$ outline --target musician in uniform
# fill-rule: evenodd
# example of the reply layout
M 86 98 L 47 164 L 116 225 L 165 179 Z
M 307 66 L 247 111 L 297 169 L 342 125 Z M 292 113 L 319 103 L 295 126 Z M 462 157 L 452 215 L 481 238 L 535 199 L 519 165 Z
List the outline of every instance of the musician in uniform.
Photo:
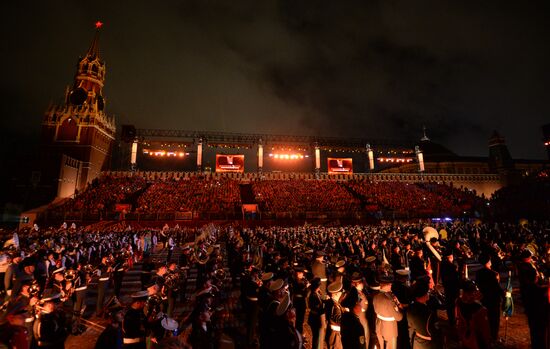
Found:
M 460 283 L 460 273 L 458 267 L 454 262 L 454 257 L 452 248 L 448 248 L 444 251 L 440 271 L 442 284 L 444 288 L 446 305 L 445 306 L 451 328 L 455 325 L 455 312 L 454 310 L 456 301 L 459 295 Z
M 112 267 L 111 267 L 107 256 L 103 256 L 100 263 L 98 267 L 98 271 L 97 276 L 98 274 L 97 292 L 98 292 L 96 308 L 96 315 L 100 315 L 102 313 L 105 297 L 105 293 L 107 288 L 109 284 L 110 275 L 112 271 Z
M 441 248 L 439 241 L 437 237 L 431 237 L 429 242 L 433 249 L 429 249 L 428 256 L 433 273 L 432 278 L 434 285 L 437 285 L 439 281 L 440 267 L 441 258 L 440 254 Z
M 146 330 L 148 326 L 146 317 L 144 313 L 144 309 L 148 296 L 147 291 L 139 291 L 131 296 L 132 298 L 132 302 L 125 314 L 123 322 L 123 348 L 128 349 L 146 349 Z
M 409 262 L 411 273 L 411 279 L 416 280 L 421 277 L 427 276 L 427 271 L 425 267 L 425 263 L 424 259 L 423 248 L 420 244 L 414 247 L 414 254 Z
M 327 284 L 328 279 L 326 272 L 326 266 L 324 262 L 323 263 L 325 254 L 323 251 L 315 251 L 315 259 L 312 264 L 312 273 L 314 278 L 317 277 L 320 279 L 321 283 L 320 288 L 321 294 L 323 298 L 326 296 Z
M 364 315 L 363 309 L 357 288 L 353 287 L 343 300 L 341 304 L 344 308 L 349 309 L 342 314 L 341 325 L 341 334 L 343 349 L 368 349 L 368 342 L 364 326 L 359 318 Z
M 65 267 L 61 267 L 59 268 L 58 268 L 53 271 L 51 276 L 52 280 L 50 284 L 51 287 L 55 292 L 60 293 L 62 299 L 63 297 L 65 292 L 66 286 L 65 278 L 64 277 Z
M 395 271 L 395 280 L 391 287 L 392 292 L 401 305 L 403 313 L 403 319 L 398 322 L 398 337 L 397 341 L 399 349 L 406 349 L 410 348 L 410 341 L 406 309 L 412 301 L 412 293 L 411 288 L 409 285 L 409 279 L 410 271 L 405 269 L 399 269 Z
M 95 349 L 123 349 L 123 341 L 122 324 L 124 319 L 123 308 L 120 303 L 116 303 L 108 309 L 110 321 L 106 328 L 102 332 L 98 338 L 95 345 Z
M 276 314 L 281 320 L 281 326 L 276 336 L 276 348 L 303 349 L 304 345 L 303 337 L 296 327 L 296 310 L 293 306 L 288 293 L 287 293 L 279 304 L 276 310 Z
M 308 299 L 309 314 L 308 319 L 308 323 L 311 329 L 312 335 L 312 349 L 322 349 L 324 340 L 324 329 L 321 333 L 321 326 L 325 317 L 325 306 L 324 301 L 321 294 L 320 286 L 321 282 L 319 278 L 314 278 L 311 282 L 310 289 L 310 293 Z M 320 337 L 322 333 L 323 337 Z
M 210 309 L 207 305 L 203 304 L 194 312 L 196 314 L 194 319 L 192 319 L 192 328 L 191 333 L 189 337 L 189 341 L 193 349 L 214 349 L 214 332 L 211 326 L 210 318 L 212 314 Z
M 365 285 L 362 277 L 359 272 L 354 272 L 351 277 L 352 287 L 349 291 L 356 291 L 358 298 L 358 302 L 361 311 L 358 315 L 359 320 L 363 328 L 364 332 L 364 336 L 366 344 L 366 349 L 369 346 L 370 332 L 367 316 L 367 311 L 369 304 L 368 297 L 365 291 L 364 287 Z
M 343 284 L 339 281 L 335 281 L 329 285 L 327 289 L 330 295 L 330 299 L 326 303 L 326 315 L 329 326 L 327 326 L 327 331 L 325 336 L 327 343 L 329 349 L 342 349 L 341 330 L 341 318 L 344 311 L 343 307 L 340 304 L 340 299 L 343 294 Z
M 260 329 L 261 329 L 260 338 L 260 348 L 277 348 L 273 345 L 276 343 L 276 334 L 284 324 L 276 314 L 276 310 L 286 293 L 284 280 L 280 279 L 276 279 L 271 283 L 270 288 L 272 297 L 266 309 L 262 309 L 262 319 Z
M 60 306 L 60 294 L 51 290 L 47 291 L 40 302 L 40 313 L 38 318 L 35 322 L 33 328 L 34 337 L 36 340 L 38 348 L 51 349 L 61 349 L 65 347 L 64 343 L 67 336 L 68 335 L 66 327 L 65 315 Z
M 442 337 L 439 329 L 437 313 L 428 306 L 429 294 L 429 282 L 417 282 L 413 288 L 414 301 L 410 305 L 407 310 L 407 317 L 412 339 L 412 349 L 442 349 L 443 345 L 441 341 Z
M 490 348 L 491 342 L 491 337 L 487 313 L 487 309 L 479 302 L 481 297 L 478 287 L 474 281 L 468 280 L 463 283 L 462 289 L 462 293 L 456 304 L 457 324 L 457 331 L 462 348 L 469 349 L 477 349 Z
M 248 268 L 243 274 L 241 281 L 241 299 L 246 317 L 247 339 L 247 344 L 252 345 L 256 336 L 256 327 L 258 326 L 259 304 L 259 292 L 262 282 L 259 278 L 257 269 L 253 267 L 251 263 L 249 263 Z
M 542 285 L 542 276 L 537 269 L 532 260 L 532 255 L 530 251 L 526 249 L 521 252 L 520 258 L 521 260 L 517 266 L 518 270 L 518 276 L 520 284 L 520 293 L 527 317 L 530 331 L 532 349 L 544 348 L 548 348 L 548 327 L 549 302 L 547 298 L 548 296 L 548 285 Z
M 478 259 L 479 263 L 483 265 L 482 269 L 476 272 L 476 282 L 482 295 L 481 303 L 487 308 L 488 315 L 491 332 L 491 336 L 494 341 L 498 340 L 498 335 L 500 320 L 501 303 L 504 298 L 504 291 L 500 285 L 500 275 L 491 269 L 491 257 L 487 254 L 481 254 Z
M 172 316 L 175 305 L 177 294 L 179 290 L 180 284 L 181 283 L 179 271 L 177 267 L 177 262 L 169 262 L 167 273 L 165 277 L 165 285 L 166 291 L 165 289 L 167 300 L 167 307 L 166 312 L 169 318 Z
M 373 306 L 377 316 L 376 323 L 376 332 L 380 346 L 380 349 L 397 349 L 397 339 L 398 335 L 397 322 L 403 319 L 403 314 L 396 298 L 391 292 L 391 288 L 394 280 L 393 274 L 386 272 L 380 274 L 378 280 L 380 284 L 380 293 L 379 293 L 373 297 Z
M 308 282 L 304 275 L 305 269 L 299 266 L 294 268 L 294 274 L 290 281 L 290 285 L 292 297 L 293 305 L 295 309 L 296 317 L 296 322 L 295 327 L 302 335 L 303 331 L 303 325 L 305 317 L 306 307 L 306 301 Z

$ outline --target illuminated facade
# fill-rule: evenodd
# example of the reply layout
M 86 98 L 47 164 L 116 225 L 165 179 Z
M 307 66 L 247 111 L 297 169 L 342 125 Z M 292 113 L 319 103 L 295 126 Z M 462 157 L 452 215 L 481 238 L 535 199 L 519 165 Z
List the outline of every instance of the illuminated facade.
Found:
M 106 67 L 100 56 L 99 43 L 99 37 L 101 24 L 99 21 L 96 25 L 96 32 L 90 47 L 84 56 L 78 59 L 76 72 L 73 85 L 66 89 L 64 103 L 60 105 L 50 105 L 45 114 L 42 125 L 42 141 L 44 152 L 42 170 L 46 181 L 63 182 L 63 156 L 67 156 L 80 162 L 80 169 L 75 181 L 74 190 L 83 190 L 87 184 L 99 176 L 100 172 L 109 168 L 111 152 L 116 132 L 114 117 L 108 116 L 105 112 L 106 102 L 102 91 L 105 80 Z

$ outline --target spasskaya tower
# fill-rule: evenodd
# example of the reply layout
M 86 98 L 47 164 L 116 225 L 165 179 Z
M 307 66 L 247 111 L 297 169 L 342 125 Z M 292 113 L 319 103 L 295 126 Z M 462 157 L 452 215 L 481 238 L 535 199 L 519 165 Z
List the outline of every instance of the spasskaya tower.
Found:
M 53 181 L 59 182 L 59 187 L 63 181 L 71 182 L 75 190 L 82 190 L 109 165 L 111 153 L 116 131 L 114 117 L 107 115 L 105 111 L 106 105 L 106 100 L 103 93 L 106 71 L 105 63 L 101 59 L 99 45 L 100 31 L 102 26 L 102 22 L 97 22 L 95 34 L 91 44 L 86 54 L 78 59 L 74 81 L 71 87 L 67 87 L 63 105 L 51 105 L 46 111 L 42 125 L 42 144 L 45 151 L 44 158 L 43 174 Z M 63 168 L 67 165 L 75 169 L 73 174 L 67 176 Z M 58 190 L 58 196 L 65 196 Z

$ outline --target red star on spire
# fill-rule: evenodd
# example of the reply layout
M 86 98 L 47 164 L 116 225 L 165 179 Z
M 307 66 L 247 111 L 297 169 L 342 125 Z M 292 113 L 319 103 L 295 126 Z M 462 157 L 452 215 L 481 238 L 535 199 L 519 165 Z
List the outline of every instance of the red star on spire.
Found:
M 95 24 L 96 29 L 100 29 L 103 25 L 104 24 L 100 21 L 97 21 Z

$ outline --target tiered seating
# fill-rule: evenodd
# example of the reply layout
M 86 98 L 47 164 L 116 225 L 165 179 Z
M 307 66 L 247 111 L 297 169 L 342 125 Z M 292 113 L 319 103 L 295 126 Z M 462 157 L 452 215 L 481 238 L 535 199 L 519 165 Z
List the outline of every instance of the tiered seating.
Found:
M 360 209 L 360 201 L 356 198 L 338 182 L 330 181 L 302 180 L 266 180 L 253 183 L 253 190 L 257 200 L 262 210 L 273 212 L 288 212 L 327 211 L 339 212 L 344 211 L 354 211 Z
M 235 207 L 241 204 L 240 194 L 238 182 L 227 179 L 216 180 L 193 177 L 194 178 L 176 181 L 177 180 L 161 180 L 156 182 L 149 187 L 138 200 L 138 206 L 137 211 L 148 213 L 182 211 L 217 212 L 230 212 L 234 211 Z

